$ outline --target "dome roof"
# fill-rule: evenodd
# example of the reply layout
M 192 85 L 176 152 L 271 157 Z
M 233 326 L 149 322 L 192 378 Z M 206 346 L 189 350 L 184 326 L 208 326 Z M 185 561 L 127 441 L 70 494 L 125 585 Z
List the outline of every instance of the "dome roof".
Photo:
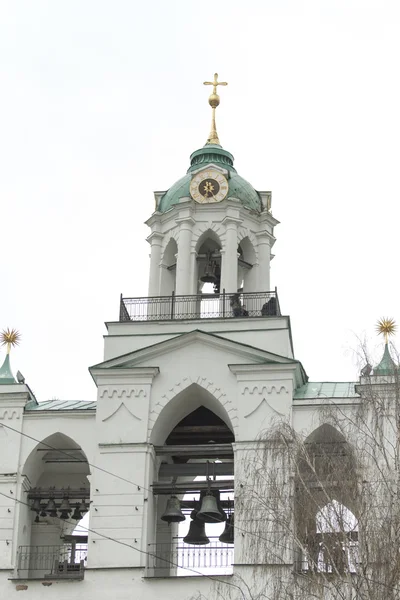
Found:
M 158 212 L 165 212 L 178 203 L 181 198 L 190 196 L 190 185 L 193 171 L 197 171 L 210 164 L 214 164 L 222 167 L 229 171 L 228 180 L 229 189 L 227 197 L 234 197 L 241 201 L 243 205 L 250 209 L 261 212 L 262 208 L 261 198 L 256 190 L 252 187 L 250 183 L 238 175 L 233 165 L 234 157 L 220 146 L 215 144 L 206 144 L 204 147 L 192 153 L 191 158 L 191 164 L 186 175 L 175 183 L 161 198 L 158 208 Z

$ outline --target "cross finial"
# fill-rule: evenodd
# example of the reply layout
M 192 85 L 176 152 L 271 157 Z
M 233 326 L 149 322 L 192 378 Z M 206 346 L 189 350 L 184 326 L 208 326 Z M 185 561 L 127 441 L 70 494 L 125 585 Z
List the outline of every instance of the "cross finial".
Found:
M 220 85 L 226 86 L 228 82 L 218 82 L 218 73 L 214 73 L 214 80 L 211 82 L 206 81 L 203 85 L 212 85 L 213 87 L 212 93 L 209 97 L 209 103 L 212 108 L 212 118 L 211 129 L 207 144 L 215 144 L 220 145 L 218 135 L 216 129 L 215 114 L 215 110 L 218 106 L 220 102 L 220 98 L 217 92 L 217 86 Z

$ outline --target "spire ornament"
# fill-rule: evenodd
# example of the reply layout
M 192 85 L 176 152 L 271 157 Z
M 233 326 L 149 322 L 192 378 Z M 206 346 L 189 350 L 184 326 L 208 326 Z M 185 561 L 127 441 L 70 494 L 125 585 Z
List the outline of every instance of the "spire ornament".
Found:
M 383 334 L 385 340 L 385 344 L 388 344 L 389 338 L 391 336 L 396 332 L 397 326 L 394 319 L 390 318 L 381 318 L 377 323 L 376 327 L 378 335 Z
M 220 85 L 224 86 L 228 85 L 227 82 L 218 82 L 218 73 L 214 73 L 214 80 L 211 82 L 206 81 L 203 85 L 212 85 L 213 87 L 212 93 L 209 97 L 209 103 L 212 108 L 212 115 L 211 130 L 209 136 L 207 140 L 207 144 L 213 144 L 220 145 L 220 143 L 217 132 L 216 128 L 215 111 L 218 106 L 220 102 L 220 98 L 217 92 L 217 86 Z
M 0 336 L 0 343 L 2 346 L 7 345 L 7 354 L 11 353 L 10 352 L 11 348 L 19 344 L 21 337 L 19 332 L 15 329 L 10 329 L 8 328 L 1 331 Z

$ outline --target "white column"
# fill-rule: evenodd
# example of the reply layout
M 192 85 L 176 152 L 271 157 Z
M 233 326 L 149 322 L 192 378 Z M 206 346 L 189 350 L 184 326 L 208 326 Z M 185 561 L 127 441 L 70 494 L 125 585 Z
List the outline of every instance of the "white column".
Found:
M 270 271 L 271 249 L 271 244 L 270 235 L 265 232 L 257 234 L 258 240 L 258 256 L 257 291 L 263 292 L 270 291 Z
M 235 293 L 237 290 L 238 266 L 238 255 L 237 251 L 238 247 L 237 234 L 237 227 L 239 220 L 232 217 L 226 217 L 223 222 L 226 227 L 225 245 L 221 253 L 222 257 L 221 286 L 221 293 L 223 289 L 227 293 Z
M 187 295 L 191 293 L 191 284 L 192 280 L 191 265 L 191 252 L 192 230 L 193 220 L 190 216 L 177 219 L 177 221 L 180 225 L 179 233 L 177 262 L 176 271 L 176 295 Z
M 153 232 L 148 238 L 151 244 L 150 267 L 149 281 L 148 294 L 149 297 L 156 296 L 160 295 L 160 267 L 162 244 L 163 235 L 157 232 Z

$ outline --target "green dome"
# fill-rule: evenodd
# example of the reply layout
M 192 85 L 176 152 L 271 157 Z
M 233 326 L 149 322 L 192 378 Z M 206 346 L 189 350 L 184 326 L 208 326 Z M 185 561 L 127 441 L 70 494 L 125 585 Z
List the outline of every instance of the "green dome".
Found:
M 158 208 L 158 212 L 166 212 L 179 202 L 182 197 L 190 197 L 190 184 L 192 177 L 192 172 L 200 169 L 210 164 L 214 164 L 222 167 L 229 171 L 228 180 L 229 188 L 228 197 L 234 197 L 241 201 L 243 205 L 250 209 L 261 212 L 262 208 L 261 200 L 257 191 L 244 179 L 238 175 L 233 165 L 234 160 L 233 155 L 218 145 L 212 144 L 208 144 L 202 148 L 193 152 L 190 158 L 191 164 L 186 175 L 175 183 L 161 198 Z

